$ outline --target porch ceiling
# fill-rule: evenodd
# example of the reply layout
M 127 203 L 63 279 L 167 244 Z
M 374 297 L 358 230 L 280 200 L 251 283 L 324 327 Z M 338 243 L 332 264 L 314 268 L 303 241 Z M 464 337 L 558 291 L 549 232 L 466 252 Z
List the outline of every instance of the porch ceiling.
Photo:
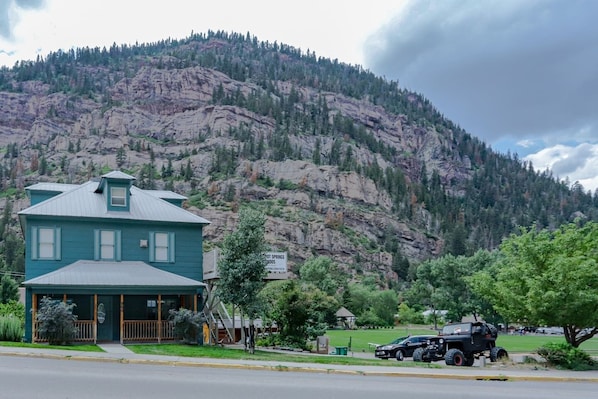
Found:
M 176 288 L 185 289 L 205 287 L 207 285 L 202 282 L 158 269 L 140 261 L 111 262 L 105 261 L 80 260 L 57 270 L 23 282 L 24 287 L 39 288 L 56 288 L 60 287 L 83 288 L 99 287 L 106 288 Z

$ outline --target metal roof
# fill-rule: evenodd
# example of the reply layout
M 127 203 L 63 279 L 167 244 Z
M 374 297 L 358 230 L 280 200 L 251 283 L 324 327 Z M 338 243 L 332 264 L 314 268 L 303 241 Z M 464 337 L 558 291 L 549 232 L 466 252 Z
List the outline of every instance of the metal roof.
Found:
M 17 214 L 21 216 L 27 215 L 86 218 L 117 219 L 177 223 L 185 223 L 207 225 L 209 221 L 184 209 L 134 186 L 130 186 L 130 204 L 129 211 L 109 211 L 105 196 L 101 193 L 95 193 L 98 182 L 90 181 L 77 187 L 25 209 Z
M 105 178 L 116 179 L 131 180 L 136 180 L 136 178 L 123 172 L 119 171 L 112 171 L 110 172 L 105 174 L 100 177 Z
M 168 199 L 185 200 L 188 198 L 184 196 L 174 192 L 166 190 L 144 190 L 146 193 L 161 199 Z
M 60 192 L 64 192 L 69 191 L 80 186 L 77 184 L 53 183 L 47 182 L 43 182 L 41 183 L 37 183 L 27 187 L 25 189 L 29 191 L 43 191 Z
M 140 261 L 113 262 L 103 261 L 81 260 L 49 273 L 26 281 L 22 284 L 27 287 L 41 287 L 45 288 L 54 287 L 66 287 L 70 286 L 82 288 L 91 287 L 137 287 L 144 288 L 167 287 L 183 288 L 202 287 L 207 286 L 204 283 L 156 268 Z

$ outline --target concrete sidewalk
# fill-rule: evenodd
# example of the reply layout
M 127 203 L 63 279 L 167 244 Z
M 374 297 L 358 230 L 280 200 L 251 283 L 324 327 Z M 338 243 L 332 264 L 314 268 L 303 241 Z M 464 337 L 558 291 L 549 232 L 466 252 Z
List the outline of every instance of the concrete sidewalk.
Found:
M 199 358 L 135 354 L 124 346 L 116 344 L 103 344 L 101 346 L 105 352 L 85 352 L 70 350 L 27 348 L 23 347 L 0 347 L 0 357 L 11 356 L 33 357 L 82 361 L 116 362 L 120 363 L 164 365 L 182 367 L 241 368 L 260 370 L 310 372 L 318 373 L 351 374 L 366 376 L 410 377 L 429 378 L 445 378 L 478 380 L 525 381 L 578 381 L 598 383 L 598 370 L 588 371 L 572 371 L 548 369 L 532 365 L 523 365 L 511 366 L 507 364 L 495 363 L 487 364 L 483 367 L 457 367 L 443 366 L 439 368 L 420 366 L 407 366 L 407 363 L 385 363 L 381 360 L 381 366 L 345 365 L 252 360 Z

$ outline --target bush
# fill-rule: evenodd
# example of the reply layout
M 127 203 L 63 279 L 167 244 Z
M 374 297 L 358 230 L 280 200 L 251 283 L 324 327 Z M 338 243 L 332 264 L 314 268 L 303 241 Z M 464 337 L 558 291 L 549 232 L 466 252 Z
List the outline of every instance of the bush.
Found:
M 172 309 L 169 312 L 169 320 L 173 322 L 175 335 L 185 343 L 190 344 L 197 344 L 199 336 L 202 332 L 201 329 L 206 320 L 204 313 L 197 313 L 187 309 L 181 308 L 179 311 Z
M 14 316 L 20 320 L 22 326 L 24 326 L 25 320 L 25 306 L 21 303 L 15 300 L 12 300 L 7 303 L 0 303 L 0 317 Z
M 0 316 L 0 341 L 21 342 L 24 332 L 23 324 L 19 318 L 11 315 L 12 316 Z
M 584 370 L 593 369 L 596 367 L 596 363 L 589 354 L 578 348 L 574 347 L 568 343 L 559 343 L 549 342 L 542 347 L 538 348 L 537 353 L 551 365 L 561 368 L 573 370 Z
M 40 306 L 36 318 L 38 325 L 38 332 L 41 338 L 47 339 L 50 345 L 64 345 L 71 344 L 75 337 L 78 329 L 73 324 L 77 320 L 77 316 L 73 314 L 73 310 L 76 305 L 73 303 L 67 303 L 47 297 L 43 297 L 40 302 Z

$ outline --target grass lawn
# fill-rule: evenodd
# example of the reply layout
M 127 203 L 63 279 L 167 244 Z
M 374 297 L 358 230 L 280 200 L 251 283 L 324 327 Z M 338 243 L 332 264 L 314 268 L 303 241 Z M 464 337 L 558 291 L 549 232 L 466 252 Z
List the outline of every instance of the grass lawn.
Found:
M 201 357 L 223 359 L 238 359 L 304 363 L 347 365 L 370 365 L 396 367 L 404 367 L 408 366 L 413 367 L 413 364 L 401 362 L 385 362 L 378 359 L 366 359 L 348 356 L 314 355 L 298 354 L 291 351 L 282 353 L 277 352 L 265 351 L 257 349 L 254 354 L 250 354 L 241 349 L 222 347 L 201 346 L 177 344 L 138 344 L 125 346 L 137 354 L 150 354 L 174 356 L 189 357 Z M 424 367 L 429 367 L 436 368 L 440 366 L 433 364 L 425 364 Z
M 76 344 L 60 346 L 56 345 L 41 344 L 35 343 L 12 342 L 6 341 L 0 341 L 0 346 L 7 347 L 21 347 L 43 349 L 49 349 L 70 350 L 75 351 L 98 352 L 104 352 L 101 348 L 96 345 L 90 344 Z
M 341 346 L 349 346 L 349 341 L 353 351 L 370 352 L 374 352 L 374 347 L 369 343 L 386 344 L 401 336 L 430 334 L 435 335 L 435 331 L 427 326 L 402 326 L 393 328 L 366 330 L 330 330 L 325 333 L 330 339 L 329 343 L 330 347 Z M 564 342 L 565 338 L 561 335 L 530 334 L 522 335 L 515 334 L 511 335 L 505 334 L 500 334 L 497 340 L 497 345 L 505 348 L 508 352 L 517 353 L 532 353 L 548 342 Z M 580 349 L 587 351 L 593 355 L 598 355 L 598 336 L 597 336 L 581 344 Z

